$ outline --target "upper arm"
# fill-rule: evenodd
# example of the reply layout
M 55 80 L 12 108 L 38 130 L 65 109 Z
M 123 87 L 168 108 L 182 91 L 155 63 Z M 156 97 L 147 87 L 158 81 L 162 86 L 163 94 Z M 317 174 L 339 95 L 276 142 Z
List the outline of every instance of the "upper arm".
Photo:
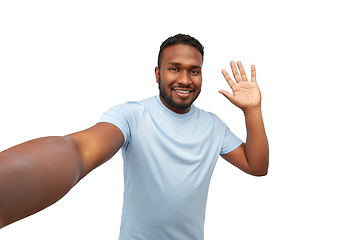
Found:
M 65 136 L 70 138 L 74 141 L 77 146 L 81 156 L 83 167 L 83 176 L 91 171 L 111 158 L 122 146 L 124 142 L 124 138 L 123 134 L 118 127 L 112 124 L 104 122 L 101 122 L 85 130 Z
M 220 156 L 230 163 L 243 171 L 247 173 L 249 173 L 249 165 L 246 158 L 245 151 L 245 143 L 242 143 L 242 144 L 232 151 L 226 154 L 223 154 Z
M 232 151 L 226 154 L 222 154 L 221 156 L 230 163 L 232 164 L 243 171 L 251 175 L 256 176 L 262 176 L 266 175 L 267 171 L 267 164 L 264 164 L 263 161 L 255 161 L 251 162 L 247 157 L 245 149 L 246 145 L 247 144 L 243 143 L 241 145 Z

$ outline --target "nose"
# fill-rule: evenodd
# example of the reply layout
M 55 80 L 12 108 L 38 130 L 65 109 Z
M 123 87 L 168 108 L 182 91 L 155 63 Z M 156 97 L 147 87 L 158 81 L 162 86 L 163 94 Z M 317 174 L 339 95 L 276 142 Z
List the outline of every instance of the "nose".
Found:
M 179 77 L 177 82 L 180 84 L 184 85 L 185 86 L 190 85 L 192 83 L 191 76 L 187 71 L 185 71 L 181 73 Z

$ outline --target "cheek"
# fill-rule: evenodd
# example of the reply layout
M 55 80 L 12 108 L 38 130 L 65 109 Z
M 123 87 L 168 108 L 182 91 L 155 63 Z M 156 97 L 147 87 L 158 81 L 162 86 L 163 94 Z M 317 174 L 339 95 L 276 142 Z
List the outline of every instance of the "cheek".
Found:
M 193 84 L 200 90 L 202 85 L 202 79 L 201 78 L 199 79 L 194 80 Z
M 170 85 L 175 84 L 173 83 L 177 82 L 177 75 L 175 74 L 170 74 L 172 73 L 166 75 L 166 82 Z
M 161 82 L 166 85 L 170 85 L 174 83 L 176 80 L 176 76 L 173 75 L 175 74 L 167 73 L 163 73 L 161 76 Z

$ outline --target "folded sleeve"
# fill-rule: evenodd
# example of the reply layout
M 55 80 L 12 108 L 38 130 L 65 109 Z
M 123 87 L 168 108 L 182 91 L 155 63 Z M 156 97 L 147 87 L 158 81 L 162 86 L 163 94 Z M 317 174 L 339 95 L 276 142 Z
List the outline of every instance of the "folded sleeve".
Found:
M 140 117 L 143 111 L 143 107 L 137 102 L 129 102 L 117 105 L 109 109 L 105 112 L 103 114 L 97 122 L 105 122 L 110 123 L 114 125 L 120 129 L 124 136 L 124 145 L 127 145 L 131 138 L 131 131 L 137 128 L 137 124 Z
M 223 144 L 220 155 L 221 154 L 226 154 L 234 150 L 244 142 L 240 139 L 225 125 L 225 131 Z

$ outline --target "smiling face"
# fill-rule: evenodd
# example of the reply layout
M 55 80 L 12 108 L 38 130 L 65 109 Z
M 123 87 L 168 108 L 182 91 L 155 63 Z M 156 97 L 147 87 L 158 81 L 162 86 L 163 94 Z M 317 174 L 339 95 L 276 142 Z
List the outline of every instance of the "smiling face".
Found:
M 176 113 L 185 113 L 189 111 L 192 103 L 195 101 L 201 91 L 202 77 L 201 69 L 202 65 L 202 54 L 194 47 L 182 44 L 176 44 L 168 47 L 164 49 L 160 66 L 155 68 L 155 73 L 157 81 L 159 85 L 160 95 L 160 99 L 165 106 Z

